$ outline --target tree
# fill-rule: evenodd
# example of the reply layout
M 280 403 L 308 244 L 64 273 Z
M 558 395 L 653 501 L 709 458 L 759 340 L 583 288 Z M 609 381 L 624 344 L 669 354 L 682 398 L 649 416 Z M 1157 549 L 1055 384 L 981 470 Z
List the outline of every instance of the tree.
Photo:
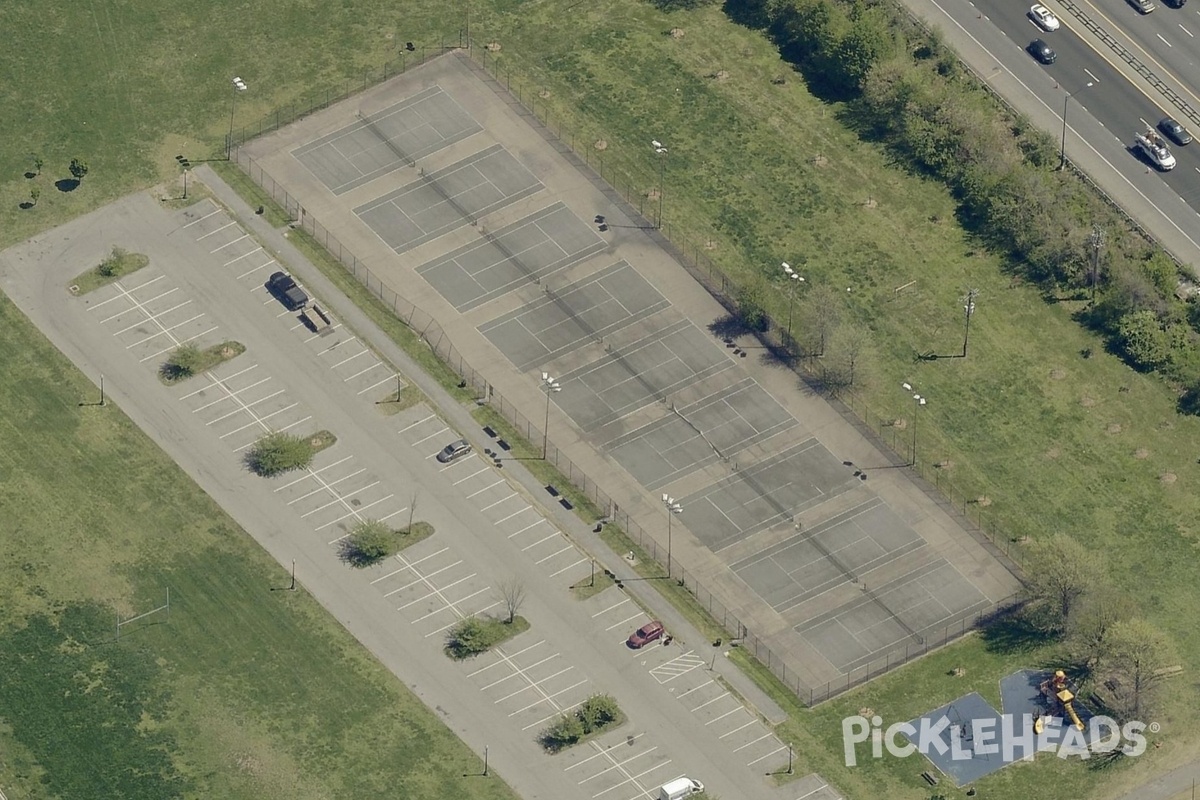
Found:
M 860 372 L 859 368 L 869 359 L 871 344 L 871 333 L 866 327 L 858 325 L 849 325 L 836 328 L 829 342 L 829 355 L 823 363 L 823 381 L 828 388 L 841 388 L 853 386 Z
M 1118 334 L 1121 348 L 1129 360 L 1134 366 L 1144 369 L 1157 369 L 1168 361 L 1170 354 L 1170 345 L 1167 334 L 1154 311 L 1146 308 L 1124 315 L 1118 323 Z
M 1076 608 L 1076 603 L 1089 589 L 1105 581 L 1103 566 L 1099 557 L 1066 534 L 1059 533 L 1045 540 L 1034 542 L 1029 548 L 1028 591 L 1032 599 L 1047 606 L 1052 616 L 1051 629 L 1064 633 L 1072 621 L 1072 613 Z
M 825 356 L 826 346 L 837 327 L 840 317 L 840 298 L 837 292 L 827 284 L 816 284 L 808 291 L 804 303 L 805 327 L 816 346 L 815 356 Z
M 511 624 L 515 618 L 526 597 L 526 592 L 522 582 L 516 578 L 510 578 L 500 583 L 498 590 L 507 612 L 507 623 Z
M 364 520 L 357 524 L 350 534 L 343 541 L 341 554 L 343 559 L 353 566 L 360 568 L 371 566 L 378 563 L 397 551 L 396 533 L 383 522 L 375 520 Z
M 36 206 L 36 205 L 40 197 L 41 190 L 37 185 L 31 187 L 30 192 L 30 197 L 31 205 Z
M 1128 598 L 1109 584 L 1101 584 L 1091 589 L 1079 601 L 1076 608 L 1076 619 L 1073 625 L 1070 642 L 1072 655 L 1090 669 L 1095 668 L 1109 648 L 1109 638 L 1114 626 L 1129 617 L 1131 606 Z
M 1155 691 L 1165 678 L 1165 670 L 1174 658 L 1174 650 L 1166 634 L 1140 617 L 1114 623 L 1107 637 L 1107 649 L 1101 660 L 1101 670 L 1112 692 L 1116 711 L 1128 720 L 1143 720 L 1150 711 Z
M 40 176 L 44 165 L 44 159 L 39 155 L 35 154 L 32 159 L 34 167 L 35 172 L 35 176 Z
M 597 694 L 588 698 L 579 708 L 576 713 L 583 725 L 584 733 L 591 733 L 617 720 L 621 713 L 615 699 L 608 694 Z
M 204 354 L 195 343 L 183 343 L 174 349 L 160 369 L 162 376 L 170 381 L 177 381 L 193 376 L 201 367 Z
M 264 477 L 272 477 L 292 470 L 305 468 L 310 465 L 315 453 L 312 445 L 309 440 L 282 432 L 275 432 L 261 437 L 248 452 L 245 461 L 248 467 L 257 474 Z
M 70 163 L 69 170 L 71 174 L 76 180 L 81 182 L 88 172 L 89 168 L 85 161 L 79 158 L 73 158 Z

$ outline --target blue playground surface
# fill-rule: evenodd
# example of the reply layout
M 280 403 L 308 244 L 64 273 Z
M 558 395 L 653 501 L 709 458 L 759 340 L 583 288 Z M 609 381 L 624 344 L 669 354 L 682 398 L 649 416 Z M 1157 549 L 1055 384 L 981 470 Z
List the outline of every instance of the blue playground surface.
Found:
M 1077 734 L 1080 742 L 1090 745 L 1101 733 L 1089 724 L 1094 715 L 1076 700 L 1073 707 L 1085 729 L 1082 733 L 1075 734 L 1070 720 L 1061 717 L 1040 692 L 1039 686 L 1053 675 L 1053 671 L 1023 670 L 1002 678 L 1000 685 L 1003 714 L 995 709 L 978 693 L 970 693 L 909 722 L 918 731 L 915 736 L 905 735 L 932 764 L 960 788 L 1019 760 L 1031 760 L 1038 750 L 1057 751 L 1065 736 Z M 1039 717 L 1044 718 L 1045 729 L 1040 735 L 1033 732 L 1033 720 Z

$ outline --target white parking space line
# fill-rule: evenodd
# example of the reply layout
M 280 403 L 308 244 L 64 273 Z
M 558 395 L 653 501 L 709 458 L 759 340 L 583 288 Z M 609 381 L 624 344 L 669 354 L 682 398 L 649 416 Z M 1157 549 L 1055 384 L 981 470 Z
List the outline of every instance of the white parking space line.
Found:
M 723 739 L 748 727 L 752 725 L 756 724 L 757 720 L 751 719 L 751 720 L 739 727 L 720 736 L 719 739 Z
M 508 655 L 511 660 L 524 653 L 534 649 L 545 643 L 545 640 L 539 640 L 539 641 L 526 647 L 521 650 Z M 468 677 L 473 677 L 482 673 L 495 666 L 506 663 L 501 660 L 497 660 L 468 674 Z M 557 657 L 558 654 L 556 654 L 550 658 Z M 488 687 L 481 687 L 485 689 Z
M 430 617 L 448 610 L 458 611 L 454 607 L 449 605 L 427 613 L 411 621 L 410 624 L 416 624 Z M 490 589 L 490 587 L 486 587 L 454 602 L 457 604 L 465 602 Z M 456 584 L 451 584 L 452 586 Z
M 365 486 L 344 495 L 338 495 L 334 491 L 335 499 L 305 513 L 301 514 L 301 518 L 306 518 L 311 515 L 331 506 L 344 501 L 372 488 L 380 483 L 379 479 Z M 333 484 L 326 484 L 321 488 L 326 489 L 331 489 Z
M 325 491 L 325 487 L 318 487 L 286 503 L 290 506 L 320 492 Z M 362 468 L 354 472 L 329 484 L 330 488 L 344 481 L 366 472 L 366 468 Z
M 693 688 L 686 691 L 678 695 L 676 699 L 681 700 L 688 695 L 694 692 L 713 684 L 715 681 L 711 679 L 705 683 Z
M 132 306 L 101 320 L 101 324 L 105 324 L 134 310 Z M 143 301 L 144 304 L 152 303 L 178 290 L 178 286 L 164 292 L 156 296 Z M 144 323 L 147 320 L 143 319 L 113 333 L 114 335 L 118 335 L 138 326 Z M 175 306 L 161 313 L 166 313 L 181 306 Z M 153 315 L 143 312 L 149 319 L 153 319 Z M 185 306 L 187 302 L 180 304 Z
M 538 520 L 523 528 L 509 535 L 507 538 L 511 539 L 533 528 L 546 522 L 545 518 L 539 518 Z
M 593 619 L 602 615 L 621 606 L 631 602 L 630 598 L 626 597 L 625 598 L 614 604 L 596 613 L 592 614 Z
M 345 364 L 365 354 L 369 354 L 370 350 L 364 347 L 362 350 L 332 365 L 331 369 L 336 369 Z
M 229 393 L 198 407 L 191 412 L 196 413 L 226 400 L 230 399 L 243 392 L 247 391 L 271 380 L 270 376 L 242 388 Z
M 656 751 L 659 746 L 654 746 L 645 750 L 636 753 L 623 760 L 618 761 L 612 758 L 610 766 L 585 778 L 577 783 L 581 785 L 600 777 L 621 767 Z
M 378 382 L 358 392 L 357 395 L 360 396 L 375 389 L 384 384 L 397 379 L 395 375 L 389 375 Z
M 485 691 L 498 685 L 508 680 L 513 677 L 517 677 L 521 674 L 517 672 L 513 672 L 503 678 L 496 680 L 485 686 L 481 687 L 481 691 Z M 560 652 L 554 654 L 538 661 L 523 668 L 525 670 L 531 670 L 541 665 L 561 656 Z M 504 662 L 495 662 L 499 664 Z
M 669 759 L 637 775 L 629 775 L 627 781 L 623 783 L 605 790 L 592 796 L 592 800 L 595 800 L 607 793 L 624 785 L 624 783 L 632 783 L 640 789 L 642 789 L 642 794 L 647 795 L 652 794 L 638 783 L 638 779 L 670 763 Z
M 221 245 L 214 249 L 209 251 L 211 255 L 223 249 L 244 239 L 249 238 L 249 234 L 243 232 L 243 235 L 225 244 Z
M 591 756 L 587 757 L 564 768 L 564 772 L 568 772 L 578 767 L 586 764 L 594 759 L 604 757 L 607 753 L 603 750 L 600 751 Z M 631 745 L 644 735 L 644 732 L 630 736 L 628 740 Z M 591 743 L 593 747 L 600 747 L 593 741 Z
M 527 731 L 533 728 L 540 728 L 550 721 L 559 717 L 581 706 L 584 701 L 581 701 L 570 706 L 564 707 L 554 713 L 540 719 L 523 727 L 521 731 Z
M 398 433 L 403 433 L 408 430 L 419 425 L 436 417 L 434 414 L 430 414 L 430 415 L 414 422 L 403 428 L 398 431 Z
M 439 430 L 413 443 L 411 447 L 416 447 L 431 439 L 441 435 L 450 429 L 448 427 L 444 427 Z
M 478 460 L 474 453 L 471 453 L 460 460 L 450 462 L 439 470 L 439 472 L 445 472 L 467 463 Z M 437 452 L 426 457 L 426 460 L 431 457 L 436 457 Z
M 113 335 L 119 335 L 141 326 L 147 322 L 154 321 L 159 317 L 189 304 L 193 301 L 189 299 L 183 301 L 160 312 L 152 314 L 147 311 L 142 310 L 145 317 L 119 330 L 113 332 Z M 159 298 L 153 298 L 143 303 L 151 303 Z M 108 321 L 104 320 L 102 324 Z
M 588 562 L 588 558 L 582 558 L 551 574 L 549 577 L 553 578 L 564 572 L 565 572 L 577 566 Z
M 129 295 L 143 288 L 166 278 L 166 274 L 155 277 L 135 287 L 131 287 L 127 288 L 122 282 L 116 281 L 113 285 L 120 293 L 108 299 L 88 307 L 89 312 L 106 305 L 109 303 L 119 299 L 129 299 L 134 302 Z M 102 323 L 110 320 L 121 314 L 118 314 L 102 320 Z M 173 289 L 169 291 L 174 291 L 177 289 Z
M 242 407 L 226 413 L 210 421 L 206 422 L 206 426 L 210 426 L 230 417 L 243 412 L 248 411 L 255 406 L 283 394 L 285 390 L 281 389 L 264 397 L 249 403 L 242 403 Z
M 240 280 L 262 270 L 270 268 L 275 262 L 272 259 L 264 264 L 254 267 L 238 275 L 236 279 Z M 253 287 L 250 291 L 256 291 L 259 287 Z
M 494 525 L 498 526 L 502 523 L 524 512 L 533 510 L 531 506 L 526 505 L 509 515 L 495 522 Z
M 429 573 L 425 574 L 417 573 L 414 569 L 414 573 L 418 577 L 409 583 L 385 593 L 383 597 L 388 597 L 420 583 L 428 583 L 429 579 L 445 571 L 463 563 L 460 559 L 448 565 Z
M 252 250 L 236 257 L 224 263 L 223 266 L 227 267 L 232 265 L 238 261 L 249 256 L 263 251 L 263 247 L 259 246 Z
M 220 209 L 218 208 L 199 218 L 182 226 L 183 230 L 184 229 L 191 227 L 191 226 L 203 221 L 212 215 L 220 213 Z
M 446 547 L 431 554 L 415 562 L 411 562 L 411 565 L 405 565 L 383 576 L 371 581 L 371 585 L 377 583 L 411 568 L 409 566 L 414 566 L 443 553 L 450 549 Z
M 535 562 L 535 565 L 540 565 L 544 562 L 562 553 L 573 549 L 573 545 L 568 542 L 567 546 Z
M 782 746 L 753 761 L 748 762 L 747 766 L 752 766 L 785 750 L 787 750 L 787 746 Z M 798 800 L 804 800 L 802 799 L 826 787 L 823 786 L 797 799 Z
M 236 224 L 236 221 L 231 221 L 214 230 L 200 236 L 195 241 L 200 241 L 223 230 Z
M 365 374 L 366 373 L 383 366 L 382 362 L 376 361 L 374 364 L 344 379 L 343 382 L 348 382 L 357 378 Z M 386 380 L 390 380 L 390 375 Z
M 435 596 L 442 600 L 444 604 L 443 608 L 451 607 L 451 603 L 445 599 L 443 592 L 447 589 L 472 578 L 476 576 L 476 572 L 452 582 L 443 587 L 433 587 L 431 591 L 424 595 L 416 599 L 397 607 L 397 611 L 401 611 L 415 604 Z
M 176 339 L 172 336 L 174 344 L 140 359 L 138 363 L 143 363 L 149 360 L 159 357 L 180 345 L 189 343 L 217 330 L 217 326 L 213 326 L 190 337 L 183 339 Z
M 727 712 L 705 723 L 706 726 L 710 725 L 722 719 L 744 709 L 739 705 Z
M 465 499 L 472 499 L 478 495 L 489 490 L 505 482 L 503 478 L 498 478 L 496 481 L 468 495 Z M 480 474 L 488 468 L 486 463 L 481 471 L 474 473 L 474 475 Z M 499 502 L 503 502 L 513 495 L 512 494 L 508 495 Z M 456 485 L 462 481 L 455 482 Z M 492 507 L 491 505 L 486 508 Z
M 454 620 L 447 624 L 424 635 L 425 639 L 444 633 L 457 624 L 459 620 Z M 500 602 L 495 602 L 487 606 L 474 612 L 471 616 L 484 614 L 494 608 L 500 605 Z
M 732 752 L 736 753 L 768 738 L 772 738 L 773 734 L 769 732 L 764 734 L 760 737 L 749 742 L 733 750 Z
M 276 414 L 286 411 L 297 406 L 299 403 L 293 403 L 257 420 L 253 420 L 233 430 L 219 436 L 220 441 L 232 436 L 248 428 L 254 427 L 260 421 L 265 420 Z
M 351 508 L 350 512 L 330 522 L 315 529 L 318 532 L 326 528 L 339 523 L 348 518 L 353 517 L 361 521 L 364 518 L 360 515 L 365 511 L 392 498 L 395 494 L 390 494 L 386 496 L 366 505 L 356 508 L 358 509 Z
M 506 502 L 516 495 L 515 491 L 495 502 L 481 508 L 480 511 L 487 511 L 496 506 Z M 492 488 L 496 485 L 503 482 L 503 478 L 501 480 L 487 488 Z
M 556 530 L 547 536 L 521 549 L 524 552 L 560 535 L 559 531 Z
M 645 617 L 644 613 L 640 612 L 623 620 L 613 625 L 606 628 L 606 632 L 610 631 L 614 629 L 628 624 L 628 623 Z
M 228 381 L 254 369 L 259 365 L 253 363 L 252 365 L 223 378 L 224 381 Z M 206 386 L 193 391 L 179 398 L 181 400 L 186 400 L 211 388 L 211 386 Z
M 456 486 L 467 480 L 486 471 L 488 466 L 484 465 L 479 470 L 453 482 L 452 486 Z
M 314 475 L 318 475 L 323 472 L 339 465 L 353 458 L 353 456 L 346 456 L 333 463 L 319 469 L 311 471 Z M 308 479 L 311 475 L 305 474 L 274 490 L 276 493 L 300 482 Z
M 730 694 L 727 690 L 720 695 L 692 709 L 691 712 L 694 713 L 705 707 L 722 699 L 730 695 Z
M 512 717 L 531 709 L 539 705 L 544 702 L 550 702 L 556 697 L 585 684 L 589 681 L 585 679 L 573 685 L 552 694 L 507 715 Z

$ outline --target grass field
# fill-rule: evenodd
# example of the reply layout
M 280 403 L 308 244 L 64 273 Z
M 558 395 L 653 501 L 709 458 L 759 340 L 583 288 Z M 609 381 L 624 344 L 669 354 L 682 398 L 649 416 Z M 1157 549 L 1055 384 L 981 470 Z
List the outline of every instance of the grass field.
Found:
M 512 798 L 503 780 L 480 781 L 462 776 L 482 769 L 475 755 L 304 592 L 271 591 L 289 585 L 286 573 L 252 541 L 114 406 L 79 406 L 96 391 L 20 318 L 10 302 L 0 298 L 0 323 L 6 331 L 6 346 L 0 354 L 0 502 L 5 510 L 5 536 L 0 538 L 0 702 L 5 725 L 0 728 L 0 782 L 8 799 L 120 797 L 325 798 L 333 797 Z M 126 619 L 162 605 L 170 588 L 170 620 L 161 612 L 124 628 L 114 643 L 116 614 Z
M 697 245 L 739 281 L 766 280 L 787 259 L 813 284 L 847 289 L 848 316 L 874 331 L 875 351 L 862 394 L 883 417 L 909 416 L 900 380 L 911 380 L 929 400 L 919 427 L 921 460 L 950 462 L 943 471 L 965 497 L 987 498 L 986 521 L 1013 539 L 1064 530 L 1106 554 L 1113 580 L 1176 639 L 1187 670 L 1164 711 L 1165 745 L 1136 764 L 1103 773 L 1047 760 L 1006 770 L 983 785 L 997 796 L 1028 795 L 1051 783 L 1092 798 L 1114 792 L 1166 764 L 1196 755 L 1200 703 L 1194 677 L 1200 633 L 1190 622 L 1200 597 L 1194 564 L 1200 420 L 1176 415 L 1171 389 L 1120 364 L 1071 320 L 1072 303 L 1052 303 L 1019 284 L 954 223 L 954 203 L 942 188 L 900 169 L 837 123 L 847 109 L 818 101 L 759 34 L 731 24 L 717 8 L 666 14 L 635 0 L 567 7 L 565 0 L 500 1 L 472 8 L 472 35 L 503 46 L 492 58 L 514 77 L 514 87 L 581 150 L 603 138 L 605 174 L 636 198 L 659 184 L 650 138 L 668 144 L 665 215 L 673 236 Z M 128 796 L 162 797 L 164 787 L 194 787 L 212 796 L 371 796 L 363 781 L 404 780 L 414 797 L 435 778 L 418 757 L 430 742 L 470 757 L 442 728 L 409 734 L 431 721 L 303 595 L 261 594 L 265 575 L 284 576 L 115 412 L 75 405 L 94 390 L 21 323 L 11 323 L 12 345 L 0 356 L 3 495 L 14 535 L 0 540 L 0 591 L 5 657 L 22 652 L 9 688 L 43 674 L 105 690 L 113 702 L 87 705 L 69 741 L 53 739 L 31 698 L 54 704 L 48 689 L 0 690 L 16 710 L 0 731 L 0 749 L 15 780 L 8 797 L 45 796 L 40 780 L 66 797 L 118 749 L 141 768 Z M 38 44 L 39 59 L 20 47 L 2 53 L 7 114 L 0 121 L 0 242 L 6 245 L 151 182 L 177 178 L 176 153 L 199 158 L 217 151 L 229 126 L 233 73 L 251 85 L 236 101 L 236 121 L 255 120 L 322 87 L 339 90 L 395 53 L 395 43 L 457 37 L 443 4 L 363 2 L 323 5 L 320 13 L 288 4 L 246 6 L 227 0 L 174 9 L 167 26 L 149 1 L 52 2 L 6 5 L 3 20 Z M 813 712 L 794 711 L 800 771 L 813 767 L 853 796 L 927 797 L 907 762 L 848 771 L 838 766 L 837 718 L 866 706 L 892 719 L 989 685 L 1011 667 L 1053 659 L 1053 650 L 1004 651 L 973 638 Z M 116 648 L 103 644 L 112 607 L 127 613 L 155 605 L 166 584 L 172 585 L 172 624 L 146 628 Z M 979 288 L 969 359 L 916 360 L 917 352 L 952 352 L 961 345 L 962 293 Z M 83 760 L 56 755 L 107 723 L 123 727 L 123 738 Z M 52 187 L 77 155 L 92 167 L 79 189 L 64 195 Z M 283 688 L 318 666 L 357 680 Z M 329 658 L 295 664 L 286 654 L 318 651 Z M 42 176 L 26 180 L 34 152 L 46 159 Z M 34 181 L 43 189 L 36 207 L 20 210 Z M 766 293 L 778 318 L 787 314 L 782 292 Z M 947 668 L 968 664 L 967 678 L 945 679 Z M 321 720 L 322 709 L 341 711 L 340 724 Z

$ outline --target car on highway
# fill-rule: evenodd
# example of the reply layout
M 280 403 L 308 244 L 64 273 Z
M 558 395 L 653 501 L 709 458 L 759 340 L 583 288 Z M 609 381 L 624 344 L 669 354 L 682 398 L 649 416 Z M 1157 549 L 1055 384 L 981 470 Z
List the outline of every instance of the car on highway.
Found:
M 1193 138 L 1187 130 L 1177 121 L 1170 117 L 1166 117 L 1159 122 L 1157 126 L 1160 131 L 1178 145 L 1184 146 L 1192 142 Z
M 1030 54 L 1041 63 L 1045 65 L 1053 64 L 1057 59 L 1057 54 L 1045 41 L 1039 38 L 1034 40 L 1028 45 L 1027 50 Z
M 1032 21 L 1039 27 L 1048 32 L 1053 32 L 1059 29 L 1061 23 L 1056 16 L 1046 7 L 1039 3 L 1032 6 L 1029 11 L 1028 14 Z
M 1145 15 L 1150 13 L 1155 10 L 1156 7 L 1152 0 L 1127 0 L 1140 14 Z
M 1176 159 L 1167 146 L 1163 139 L 1152 129 L 1147 129 L 1145 133 L 1135 134 L 1133 148 L 1135 152 L 1139 152 L 1155 167 L 1161 171 L 1169 171 L 1175 168 L 1177 164 Z
M 628 646 L 634 649 L 638 649 L 649 643 L 662 638 L 665 632 L 665 628 L 662 622 L 655 620 L 644 625 L 632 634 L 627 641 Z
M 292 277 L 284 272 L 280 271 L 272 274 L 266 282 L 266 288 L 290 310 L 302 309 L 309 303 L 309 297 L 296 283 Z
M 468 441 L 464 439 L 459 439 L 449 444 L 440 451 L 437 455 L 437 460 L 442 463 L 449 463 L 472 452 L 472 447 Z

